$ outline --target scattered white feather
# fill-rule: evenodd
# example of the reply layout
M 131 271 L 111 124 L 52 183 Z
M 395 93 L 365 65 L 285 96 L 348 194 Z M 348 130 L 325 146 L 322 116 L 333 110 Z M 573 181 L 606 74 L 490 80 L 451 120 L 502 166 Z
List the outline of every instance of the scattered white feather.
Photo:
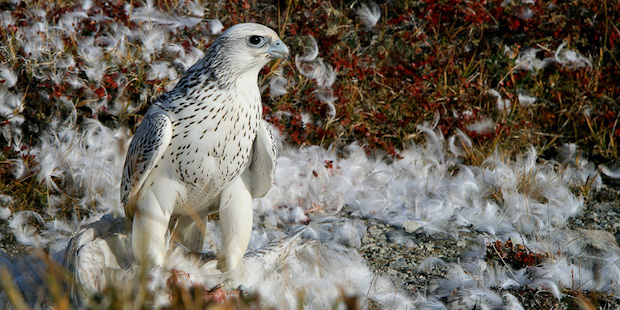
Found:
M 537 58 L 536 54 L 541 50 L 531 48 L 519 53 L 519 55 L 515 63 L 515 69 L 536 72 L 544 68 L 550 64 L 554 63 L 573 70 L 584 68 L 592 68 L 592 64 L 591 60 L 585 57 L 576 51 L 569 50 L 565 49 L 567 42 L 563 42 L 556 50 L 553 57 L 549 57 L 542 59 Z
M 534 73 L 544 68 L 550 64 L 554 62 L 553 58 L 538 59 L 536 55 L 541 50 L 539 49 L 530 48 L 525 50 L 526 51 L 519 52 L 518 56 L 515 62 L 515 70 L 521 70 L 530 71 Z
M 333 68 L 332 66 L 328 64 L 329 65 L 323 65 L 323 69 L 321 69 L 322 73 L 316 78 L 318 86 L 324 88 L 329 88 L 335 83 L 336 79 L 337 73 Z
M 501 4 L 502 7 L 506 7 L 508 5 L 512 3 L 514 3 L 517 5 L 521 4 L 522 5 L 535 4 L 535 0 L 516 0 L 518 1 L 512 0 L 504 0 Z
M 12 214 L 10 208 L 8 207 L 0 207 L 0 219 L 7 220 L 11 215 Z M 7 196 L 2 195 L 1 197 L 0 195 L 0 199 L 1 199 Z M 1 201 L 0 203 L 2 203 Z
M 370 6 L 366 5 L 365 3 L 360 5 L 360 6 L 356 11 L 358 15 L 363 21 L 366 27 L 372 28 L 376 25 L 379 20 L 381 16 L 381 11 L 379 6 L 373 2 L 368 3 Z
M 451 136 L 448 141 L 448 145 L 449 149 L 454 155 L 459 156 L 463 156 L 467 152 L 472 149 L 472 142 L 470 138 L 463 132 L 459 129 L 456 129 L 455 135 Z
M 147 73 L 147 80 L 165 80 L 172 81 L 178 79 L 178 74 L 176 70 L 170 66 L 168 62 L 158 61 L 150 64 L 149 69 Z
M 518 95 L 518 101 L 521 106 L 525 106 L 534 104 L 537 100 L 537 98 L 533 96 L 530 96 L 521 92 L 519 92 Z
M 491 96 L 495 98 L 496 98 L 496 109 L 501 112 L 504 112 L 509 113 L 511 110 L 511 101 L 508 99 L 503 99 L 501 95 L 494 89 L 489 89 L 487 93 Z
M 440 310 L 444 310 L 448 309 L 445 304 L 434 296 L 425 296 L 419 293 L 415 300 L 415 304 L 417 307 L 417 309 Z
M 223 283 L 225 289 L 234 289 L 241 284 L 245 287 L 260 294 L 263 306 L 282 308 L 291 308 L 299 303 L 299 293 L 304 294 L 307 307 L 312 308 L 320 308 L 332 306 L 340 296 L 339 291 L 332 288 L 338 287 L 349 295 L 359 295 L 363 303 L 372 299 L 386 308 L 403 309 L 411 305 L 412 301 L 396 289 L 391 282 L 384 278 L 373 274 L 356 251 L 333 243 L 323 243 L 310 240 L 305 242 L 301 238 L 301 230 L 289 236 L 276 241 L 253 252 L 246 254 L 240 266 L 229 274 L 223 274 L 219 271 L 215 260 L 200 261 L 187 255 L 180 247 L 169 251 L 167 261 L 170 268 L 186 271 L 187 285 L 198 284 L 208 288 Z M 66 256 L 65 264 L 76 277 L 79 284 L 74 292 L 79 301 L 85 292 L 101 290 L 107 283 L 119 283 L 118 280 L 133 283 L 141 279 L 136 278 L 139 267 L 133 262 L 127 242 L 130 223 L 124 218 L 116 218 L 106 216 L 97 221 L 84 226 L 73 238 Z M 164 283 L 168 275 L 164 269 L 152 270 L 147 280 L 150 290 L 159 295 L 157 299 L 163 306 L 168 300 Z M 343 228 L 356 235 L 356 228 Z
M 16 94 L 11 91 L 4 86 L 0 86 L 0 116 L 7 117 L 7 118 L 13 115 L 17 115 L 22 112 L 24 107 L 22 103 L 23 95 L 21 94 Z
M 21 244 L 37 248 L 41 248 L 46 242 L 44 238 L 40 234 L 39 230 L 34 226 L 29 223 L 30 221 L 35 222 L 36 225 L 43 225 L 46 223 L 38 213 L 31 211 L 22 211 L 12 216 L 9 220 L 9 227 L 15 236 L 16 240 Z
M 566 257 L 561 257 L 553 259 L 549 259 L 533 269 L 533 276 L 536 280 L 532 283 L 532 287 L 537 285 L 546 287 L 557 296 L 559 295 L 555 291 L 562 287 L 589 291 L 603 288 L 604 287 L 610 288 L 616 281 L 614 277 L 618 275 L 617 270 L 617 262 L 612 265 L 616 268 L 609 269 L 601 268 L 600 263 L 594 263 L 591 258 L 587 258 L 583 256 L 575 260 L 574 264 L 569 262 Z M 602 269 L 609 272 L 603 276 L 599 275 Z M 602 265 L 608 267 L 604 262 Z
M 83 198 L 79 201 L 86 209 L 91 209 L 95 206 L 100 206 L 102 211 L 112 212 L 121 210 L 118 198 L 118 187 L 114 184 L 119 184 L 124 156 L 129 139 L 125 130 L 111 130 L 95 120 L 88 120 L 82 130 L 78 130 L 58 124 L 50 133 L 44 134 L 41 138 L 41 149 L 33 149 L 33 154 L 40 160 L 41 168 L 38 174 L 38 179 L 52 190 L 59 191 L 58 182 L 65 183 L 69 182 L 76 191 L 83 192 Z
M 620 179 L 620 167 L 616 167 L 615 169 L 611 169 L 610 167 L 606 166 L 602 166 L 601 168 L 601 172 L 607 176 L 611 178 L 618 179 Z
M 41 168 L 37 174 L 37 178 L 38 182 L 42 183 L 46 186 L 48 190 L 53 190 L 57 192 L 61 191 L 57 183 L 57 180 L 61 182 L 64 178 L 62 171 L 56 166 L 56 162 L 59 158 L 55 158 L 53 154 L 49 153 L 46 153 L 39 157 L 39 161 Z
M 6 220 L 11 216 L 12 212 L 10 208 L 10 207 L 13 203 L 14 199 L 10 196 L 2 194 L 0 194 L 0 219 Z
M 73 11 L 62 15 L 56 26 L 53 28 L 64 32 L 68 35 L 76 35 L 76 27 L 80 21 L 89 17 L 85 11 Z
M 475 253 L 470 263 L 448 264 L 438 259 L 427 259 L 419 268 L 449 267 L 450 271 L 433 296 L 412 301 L 398 294 L 387 280 L 376 280 L 353 249 L 358 248 L 366 230 L 364 222 L 340 216 L 340 211 L 346 204 L 353 216 L 367 218 L 398 226 L 408 219 L 418 222 L 426 233 L 442 232 L 457 236 L 460 229 L 472 228 L 505 239 L 522 240 L 532 249 L 542 251 L 549 249 L 556 254 L 559 249 L 544 244 L 561 244 L 564 254 L 583 251 L 570 235 L 554 234 L 554 227 L 560 227 L 583 207 L 583 201 L 572 194 L 566 185 L 569 179 L 557 176 L 559 163 L 540 162 L 535 151 L 508 161 L 499 154 L 489 157 L 481 167 L 460 166 L 459 172 L 451 176 L 447 169 L 459 162 L 445 153 L 446 143 L 442 135 L 429 127 L 420 127 L 428 139 L 428 146 L 413 145 L 401 153 L 402 158 L 387 165 L 381 157 L 371 158 L 357 145 L 349 146 L 345 158 L 337 158 L 331 150 L 314 147 L 295 149 L 285 147 L 278 161 L 274 188 L 263 198 L 255 200 L 255 226 L 250 248 L 258 250 L 285 236 L 281 228 L 307 221 L 306 211 L 313 209 L 316 213 L 302 237 L 317 243 L 296 248 L 296 254 L 276 263 L 281 269 L 273 270 L 250 264 L 247 270 L 263 270 L 264 273 L 247 273 L 236 281 L 265 294 L 270 305 L 291 305 L 298 295 L 279 288 L 307 288 L 315 306 L 328 304 L 336 296 L 322 288 L 318 283 L 344 283 L 347 292 L 361 294 L 375 300 L 397 302 L 401 305 L 438 305 L 434 297 L 450 296 L 456 288 L 459 292 L 458 298 L 466 305 L 476 300 L 487 308 L 516 307 L 514 301 L 489 291 L 491 287 L 520 287 L 525 285 L 552 291 L 573 283 L 570 273 L 592 274 L 594 266 L 572 267 L 568 265 L 542 265 L 536 273 L 528 275 L 524 270 L 510 270 L 488 266 L 482 261 L 484 250 Z M 127 143 L 118 134 L 95 122 L 87 125 L 81 134 L 70 128 L 56 127 L 54 135 L 44 135 L 42 147 L 68 161 L 56 166 L 63 174 L 66 181 L 84 189 L 83 194 L 102 193 L 82 200 L 90 205 L 115 206 L 118 193 L 116 187 L 122 161 L 119 147 Z M 30 244 L 41 243 L 52 235 L 46 232 L 59 231 L 62 239 L 73 226 L 63 227 L 57 224 L 43 232 L 25 230 L 20 232 L 21 239 Z M 604 269 L 610 276 L 595 283 L 606 291 L 615 291 L 611 280 L 619 271 L 610 254 Z M 211 283 L 199 272 L 192 272 L 195 263 L 179 258 L 177 266 L 189 272 L 197 283 Z M 532 192 L 521 192 L 519 181 L 524 176 L 531 179 Z M 501 199 L 501 206 L 486 200 L 489 192 L 497 192 Z M 217 245 L 217 227 L 209 221 L 208 232 L 214 235 L 213 244 Z M 380 283 L 382 288 L 372 287 L 373 296 L 362 283 Z M 325 165 L 325 161 L 332 161 L 331 169 Z M 131 277 L 133 272 L 125 272 L 123 277 Z M 485 240 L 481 240 L 480 248 L 484 249 Z M 284 278 L 280 270 L 288 270 Z M 272 259 L 264 257 L 261 264 Z M 585 276 L 579 284 L 587 283 Z M 99 154 L 90 160 L 91 153 Z
M 1 63 L 0 68 L 0 85 L 6 88 L 10 88 L 14 86 L 17 82 L 18 78 L 16 74 L 11 67 L 9 67 Z
M 446 267 L 447 265 L 448 264 L 439 258 L 433 257 L 429 257 L 424 260 L 417 265 L 417 270 L 422 271 L 429 272 L 440 267 Z
M 204 5 L 199 1 L 188 1 L 184 3 L 186 5 L 188 10 L 192 15 L 200 17 L 204 17 L 205 9 Z
M 337 73 L 331 65 L 327 65 L 320 59 L 315 60 L 311 62 L 307 62 L 301 63 L 296 57 L 296 64 L 300 73 L 305 76 L 316 81 L 317 85 L 320 88 L 331 87 L 335 81 Z
M 27 175 L 28 171 L 28 169 L 25 164 L 23 159 L 22 158 L 18 158 L 16 159 L 10 159 L 5 162 L 9 165 L 8 166 L 9 170 L 13 176 L 16 180 L 21 180 Z
M 583 56 L 579 53 L 575 51 L 565 49 L 567 42 L 563 42 L 557 49 L 554 55 L 556 62 L 568 68 L 573 69 L 578 69 L 587 67 L 588 68 L 592 68 L 591 60 Z
M 6 208 L 10 206 L 13 202 L 14 201 L 13 197 L 8 195 L 0 194 L 0 207 Z
M 10 115 L 8 118 L 8 123 L 6 123 L 2 126 L 0 126 L 0 132 L 4 138 L 7 142 L 7 146 L 12 148 L 15 151 L 21 151 L 23 133 L 22 135 L 21 127 L 24 122 L 24 117 L 20 115 Z
M 444 145 L 444 141 L 443 137 L 440 132 L 433 129 L 424 124 L 425 125 L 419 125 L 415 127 L 424 133 L 427 139 L 427 143 L 428 147 L 433 149 L 440 163 L 445 163 Z
M 120 63 L 126 66 L 130 65 L 122 63 L 132 58 L 133 57 L 126 57 L 127 53 L 128 53 L 127 42 L 136 39 L 137 33 L 135 33 L 124 25 L 114 22 L 109 24 L 107 32 L 103 32 L 97 39 L 98 44 L 103 48 L 106 53 L 111 53 L 117 56 L 112 58 L 112 61 Z
M 199 60 L 203 58 L 205 53 L 201 50 L 195 47 L 191 47 L 190 51 L 187 54 L 181 47 L 181 51 L 179 53 L 179 57 L 178 57 L 173 61 L 177 64 L 181 64 L 184 70 L 188 69 Z
M 601 177 L 595 165 L 584 158 L 580 152 L 578 152 L 577 145 L 573 143 L 565 143 L 559 149 L 559 156 L 563 163 L 570 164 L 566 167 L 567 171 L 561 175 L 563 181 L 572 186 L 580 186 L 577 184 L 583 184 L 590 183 L 590 187 L 599 188 L 603 183 Z
M 97 14 L 95 15 L 89 16 L 89 19 L 94 22 L 97 23 L 111 22 L 115 20 L 114 19 L 108 16 L 101 14 Z
M 495 131 L 495 129 L 496 123 L 492 120 L 488 118 L 484 118 L 480 120 L 473 123 L 467 124 L 466 127 L 468 131 L 477 133 L 478 134 L 487 134 Z
M 326 105 L 327 109 L 326 115 L 327 113 L 328 118 L 333 119 L 335 118 L 336 114 L 336 108 L 334 104 L 334 102 L 339 98 L 335 96 L 334 96 L 331 88 L 327 88 L 327 89 L 320 90 L 315 92 L 315 95 L 318 100 Z
M 316 40 L 313 36 L 309 36 L 309 41 L 310 39 L 311 44 L 305 46 L 304 54 L 302 56 L 296 55 L 296 61 L 298 60 L 301 62 L 312 62 L 316 60 L 319 54 L 318 45 L 317 41 Z
M 502 294 L 502 297 L 504 305 L 501 309 L 504 310 L 524 310 L 524 308 L 518 299 L 518 298 L 511 294 L 506 292 L 506 293 Z
M 41 58 L 42 54 L 48 50 L 47 45 L 43 38 L 37 34 L 40 32 L 47 33 L 47 23 L 37 22 L 32 25 L 29 29 L 24 29 L 24 40 L 23 49 L 26 54 L 35 59 Z
M 170 29 L 175 29 L 183 27 L 194 27 L 203 19 L 195 17 L 181 16 L 175 14 L 167 13 L 160 11 L 159 8 L 155 7 L 152 0 L 147 0 L 145 6 L 138 8 L 134 8 L 130 20 L 137 22 L 141 22 L 151 24 L 157 24 L 166 26 Z
M 146 27 L 146 29 L 140 31 L 139 35 L 143 46 L 143 56 L 146 61 L 150 61 L 151 55 L 155 53 L 160 51 L 168 40 L 167 35 L 167 31 L 164 30 L 164 28 L 157 26 L 151 27 Z
M 94 43 L 94 37 L 90 37 L 84 40 L 78 42 L 78 54 L 83 58 L 87 65 L 84 70 L 88 78 L 93 81 L 101 81 L 104 74 L 108 67 L 102 60 L 104 54 L 102 49 Z
M 5 119 L 5 123 L 0 126 L 0 133 L 7 142 L 7 146 L 12 148 L 15 151 L 21 151 L 22 132 L 21 127 L 24 121 L 24 117 L 20 115 L 24 108 L 23 101 L 22 103 L 23 95 L 21 94 L 16 94 L 2 85 L 0 85 L 0 115 Z
M 0 12 L 0 24 L 3 28 L 7 29 L 6 28 L 11 25 L 15 25 L 16 21 L 14 17 L 12 12 L 9 10 L 4 10 L 6 11 Z
M 86 11 L 89 11 L 93 6 L 93 0 L 84 0 L 82 3 L 82 9 Z
M 283 75 L 283 70 L 280 66 L 271 78 L 269 88 L 271 98 L 276 98 L 281 96 L 287 93 L 287 88 L 289 81 Z
M 210 19 L 208 22 L 210 30 L 212 35 L 216 35 L 221 33 L 224 29 L 224 27 L 220 20 L 218 19 Z
M 518 15 L 518 17 L 524 20 L 530 20 L 533 16 L 534 14 L 530 7 L 524 7 Z
M 306 47 L 303 55 L 296 55 L 295 60 L 296 67 L 301 74 L 315 81 L 318 87 L 318 89 L 314 92 L 317 99 L 326 105 L 327 109 L 327 116 L 332 120 L 336 115 L 336 108 L 334 103 L 338 98 L 333 95 L 332 86 L 336 80 L 337 72 L 331 65 L 323 63 L 323 60 L 318 58 L 319 53 L 318 44 L 316 40 L 313 36 L 309 36 L 310 45 Z

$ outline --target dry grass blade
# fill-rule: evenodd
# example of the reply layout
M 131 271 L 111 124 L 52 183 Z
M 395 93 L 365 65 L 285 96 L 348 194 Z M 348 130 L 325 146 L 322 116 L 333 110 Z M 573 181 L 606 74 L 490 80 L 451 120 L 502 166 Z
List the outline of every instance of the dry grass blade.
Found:
M 11 303 L 16 310 L 27 310 L 31 309 L 27 304 L 24 299 L 21 293 L 17 288 L 14 283 L 13 279 L 9 270 L 5 268 L 0 268 L 0 279 L 2 283 L 2 287 L 5 292 L 8 296 Z

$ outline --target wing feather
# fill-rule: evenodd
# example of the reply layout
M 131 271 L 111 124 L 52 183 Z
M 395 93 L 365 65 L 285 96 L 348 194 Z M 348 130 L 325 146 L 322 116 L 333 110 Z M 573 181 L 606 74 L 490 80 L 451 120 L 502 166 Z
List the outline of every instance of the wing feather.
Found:
M 129 147 L 125 161 L 121 186 L 121 202 L 124 206 L 126 215 L 132 219 L 135 206 L 135 201 L 136 195 L 153 169 L 162 157 L 171 140 L 172 134 L 172 125 L 169 117 L 163 114 L 152 114 L 146 116 L 136 131 Z
M 244 180 L 249 188 L 253 198 L 259 198 L 264 197 L 271 187 L 274 179 L 277 155 L 278 153 L 278 145 L 274 129 L 267 121 L 261 120 L 253 147 L 251 161 L 248 170 L 249 174 L 244 175 Z

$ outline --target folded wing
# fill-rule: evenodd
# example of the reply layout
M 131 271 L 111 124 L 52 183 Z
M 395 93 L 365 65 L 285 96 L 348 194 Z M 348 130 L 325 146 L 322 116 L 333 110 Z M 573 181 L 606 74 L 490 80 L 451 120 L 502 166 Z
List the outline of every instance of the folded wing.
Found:
M 121 194 L 121 202 L 125 208 L 125 212 L 128 218 L 133 218 L 136 198 L 146 179 L 162 157 L 171 140 L 172 132 L 172 125 L 168 116 L 161 114 L 152 114 L 146 116 L 136 131 L 129 147 L 124 166 L 120 190 Z
M 264 197 L 271 187 L 274 179 L 278 147 L 274 129 L 267 121 L 262 120 L 258 129 L 257 136 L 254 142 L 251 161 L 248 169 L 244 174 L 243 178 L 246 185 L 249 188 L 253 198 L 259 198 Z

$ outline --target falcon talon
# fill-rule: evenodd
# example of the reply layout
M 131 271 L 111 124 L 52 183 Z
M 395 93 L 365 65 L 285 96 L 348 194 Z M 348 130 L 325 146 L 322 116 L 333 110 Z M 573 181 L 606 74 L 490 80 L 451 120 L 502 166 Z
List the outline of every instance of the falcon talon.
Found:
M 164 266 L 168 248 L 166 236 L 169 232 L 185 247 L 193 252 L 201 252 L 205 237 L 206 222 L 210 214 L 219 212 L 222 239 L 221 258 L 225 271 L 234 269 L 240 262 L 247 248 L 252 229 L 252 199 L 263 197 L 270 188 L 274 177 L 277 149 L 273 129 L 263 118 L 260 91 L 258 87 L 258 75 L 262 67 L 272 60 L 289 57 L 289 49 L 272 29 L 258 24 L 247 23 L 233 26 L 220 35 L 207 50 L 205 57 L 189 68 L 173 89 L 154 100 L 135 133 L 126 156 L 121 185 L 121 200 L 128 218 L 132 220 L 132 250 L 137 262 L 146 266 Z M 178 222 L 169 228 L 173 218 Z
M 247 288 L 242 284 L 240 284 L 237 288 L 236 290 L 238 291 L 241 298 L 245 298 L 245 297 L 248 293 L 248 288 Z
M 214 292 L 218 290 L 222 287 L 223 284 L 221 283 L 218 284 L 209 289 L 206 289 L 207 292 Z

